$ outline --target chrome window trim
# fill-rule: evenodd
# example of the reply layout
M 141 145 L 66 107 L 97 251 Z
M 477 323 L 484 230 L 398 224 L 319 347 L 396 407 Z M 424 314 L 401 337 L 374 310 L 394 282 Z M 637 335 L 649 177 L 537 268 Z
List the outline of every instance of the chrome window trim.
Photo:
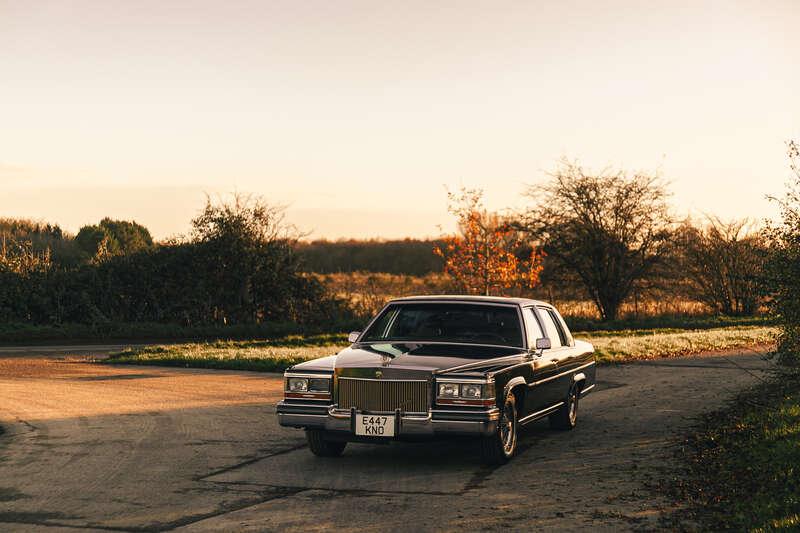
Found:
M 522 307 L 523 311 L 526 309 L 530 309 L 531 313 L 542 335 L 546 337 L 546 332 L 544 327 L 538 314 L 537 306 L 532 304 L 530 305 L 526 305 Z M 526 338 L 528 333 L 527 326 L 526 322 L 525 327 Z M 523 316 L 524 318 L 524 311 Z

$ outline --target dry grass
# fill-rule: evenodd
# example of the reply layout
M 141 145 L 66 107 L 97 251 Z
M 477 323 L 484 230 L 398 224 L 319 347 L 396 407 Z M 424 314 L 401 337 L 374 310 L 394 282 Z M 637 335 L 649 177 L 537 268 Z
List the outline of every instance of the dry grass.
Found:
M 108 362 L 117 363 L 140 364 L 278 372 L 300 362 L 334 354 L 348 345 L 344 335 L 330 335 L 304 339 L 295 337 L 274 341 L 227 341 L 156 346 L 131 349 L 112 355 Z M 653 332 L 643 331 L 576 333 L 575 337 L 594 343 L 599 363 L 610 363 L 694 354 L 708 351 L 729 349 L 766 344 L 772 342 L 776 328 L 738 326 L 734 327 L 700 330 Z
M 345 335 L 327 335 L 307 338 L 291 337 L 273 341 L 221 341 L 205 343 L 191 343 L 167 345 L 155 345 L 128 349 L 111 355 L 107 362 L 115 363 L 136 364 L 241 370 L 249 370 L 267 372 L 280 372 L 293 365 L 312 359 L 333 355 L 347 345 Z
M 578 333 L 574 337 L 591 342 L 594 346 L 598 361 L 603 363 L 651 359 L 695 354 L 705 352 L 771 344 L 774 340 L 777 329 L 773 327 L 745 326 L 697 330 L 658 332 L 649 333 L 645 331 L 631 332 L 616 332 L 617 334 L 599 334 L 593 333 L 585 335 Z
M 620 317 L 653 317 L 665 315 L 671 315 L 694 316 L 707 315 L 713 311 L 706 304 L 692 300 L 672 297 L 666 298 L 636 300 L 624 303 L 620 308 Z M 599 320 L 600 316 L 594 304 L 588 300 L 556 300 L 552 302 L 565 317 L 578 317 Z
M 331 274 L 312 274 L 328 287 L 332 294 L 349 302 L 360 316 L 371 317 L 381 309 L 386 302 L 393 298 L 414 295 L 458 293 L 451 278 L 442 273 L 432 273 L 422 277 L 384 273 L 356 272 L 346 272 Z M 653 293 L 647 296 L 634 297 L 620 307 L 620 317 L 625 319 L 664 316 L 697 316 L 710 314 L 712 310 L 703 303 L 669 294 Z M 551 287 L 538 287 L 532 290 L 526 289 L 510 289 L 506 296 L 518 296 L 544 300 L 554 304 L 566 318 L 577 318 L 585 320 L 599 320 L 600 316 L 594 304 L 589 300 L 577 298 L 574 294 L 569 295 L 553 291 Z

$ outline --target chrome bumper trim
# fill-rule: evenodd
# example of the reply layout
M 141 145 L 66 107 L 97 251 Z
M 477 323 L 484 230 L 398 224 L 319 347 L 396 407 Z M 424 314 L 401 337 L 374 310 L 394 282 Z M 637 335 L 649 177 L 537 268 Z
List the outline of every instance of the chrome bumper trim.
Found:
M 490 435 L 496 431 L 499 417 L 499 409 L 493 408 L 489 410 L 475 411 L 459 411 L 433 410 L 425 414 L 421 413 L 401 414 L 397 422 L 396 437 L 411 436 L 433 436 L 439 434 L 477 435 Z M 346 435 L 353 436 L 351 411 L 338 409 L 334 406 L 328 406 L 324 411 L 318 406 L 309 405 L 307 411 L 296 403 L 290 404 L 281 401 L 277 407 L 279 425 L 286 427 L 321 429 Z

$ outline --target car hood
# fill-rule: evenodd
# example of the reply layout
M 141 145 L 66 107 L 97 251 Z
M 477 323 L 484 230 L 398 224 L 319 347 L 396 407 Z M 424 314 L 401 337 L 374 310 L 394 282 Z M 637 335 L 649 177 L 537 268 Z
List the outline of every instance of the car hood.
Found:
M 374 379 L 378 370 L 382 379 L 426 379 L 436 371 L 469 365 L 471 371 L 478 371 L 494 366 L 490 363 L 484 364 L 483 361 L 503 357 L 519 357 L 525 354 L 523 349 L 490 346 L 419 343 L 402 343 L 374 344 L 357 344 L 343 350 L 335 357 L 334 363 L 336 374 L 343 377 L 360 377 Z

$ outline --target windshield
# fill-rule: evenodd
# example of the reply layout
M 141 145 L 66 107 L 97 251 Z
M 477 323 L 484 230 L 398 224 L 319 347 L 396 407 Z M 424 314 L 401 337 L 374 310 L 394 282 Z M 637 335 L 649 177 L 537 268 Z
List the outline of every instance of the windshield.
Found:
M 500 345 L 519 347 L 523 346 L 520 320 L 516 307 L 512 306 L 456 303 L 406 303 L 389 305 L 365 333 L 360 341 L 365 342 L 422 341 Z

